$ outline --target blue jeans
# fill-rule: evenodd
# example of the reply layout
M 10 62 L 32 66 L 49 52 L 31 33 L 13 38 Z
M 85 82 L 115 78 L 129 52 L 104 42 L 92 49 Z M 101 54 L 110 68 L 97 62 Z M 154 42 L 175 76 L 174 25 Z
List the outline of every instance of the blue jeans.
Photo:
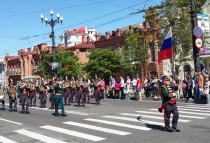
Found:
M 195 84 L 194 91 L 194 95 L 195 99 L 199 99 L 199 88 L 198 84 Z
M 129 100 L 130 94 L 131 93 L 126 93 L 125 96 L 125 100 Z

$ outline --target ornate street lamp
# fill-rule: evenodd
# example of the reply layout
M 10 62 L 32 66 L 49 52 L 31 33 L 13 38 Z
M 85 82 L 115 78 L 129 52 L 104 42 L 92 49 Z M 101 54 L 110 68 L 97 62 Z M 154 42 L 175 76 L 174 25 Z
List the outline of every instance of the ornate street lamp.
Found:
M 61 23 L 62 26 L 63 18 L 58 12 L 56 16 L 57 16 L 57 19 L 54 20 L 53 17 L 53 10 L 50 11 L 51 19 L 52 20 L 48 20 L 48 18 L 43 16 L 43 14 L 40 15 L 40 17 L 42 21 L 42 23 L 45 22 L 47 27 L 47 25 L 50 25 L 52 29 L 51 35 L 50 33 L 50 38 L 52 38 L 52 43 L 53 57 L 53 61 L 52 68 L 54 77 L 57 77 L 57 73 L 56 75 L 57 71 L 58 65 L 56 61 L 56 51 L 55 42 L 54 31 L 54 27 L 57 23 Z

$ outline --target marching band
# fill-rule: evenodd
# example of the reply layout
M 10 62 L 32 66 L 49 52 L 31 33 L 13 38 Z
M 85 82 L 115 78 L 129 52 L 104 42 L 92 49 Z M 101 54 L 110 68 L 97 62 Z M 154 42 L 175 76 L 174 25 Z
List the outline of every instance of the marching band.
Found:
M 37 105 L 37 99 L 39 99 L 40 106 L 38 107 L 42 108 L 46 108 L 46 104 L 49 95 L 50 108 L 49 109 L 55 110 L 54 116 L 58 116 L 59 115 L 58 110 L 59 106 L 62 110 L 60 115 L 62 116 L 66 116 L 65 112 L 64 111 L 64 106 L 69 106 L 73 103 L 77 104 L 78 107 L 85 107 L 85 104 L 90 102 L 91 97 L 94 98 L 97 105 L 100 104 L 100 101 L 104 93 L 102 93 L 105 85 L 100 78 L 91 81 L 87 79 L 81 80 L 76 80 L 73 78 L 70 80 L 61 81 L 58 77 L 55 82 L 53 79 L 48 81 L 42 80 L 41 83 L 36 83 L 35 81 L 31 81 L 27 82 L 22 80 L 18 81 L 16 85 L 11 81 L 9 85 L 6 88 L 6 92 L 3 92 L 3 88 L 0 84 L 0 96 L 8 96 L 9 102 L 9 111 L 12 112 L 12 111 L 17 112 L 17 106 L 18 102 L 17 100 L 19 97 L 19 104 L 22 108 L 21 112 L 19 113 L 26 114 L 30 114 L 29 107 L 36 107 Z M 5 98 L 0 98 L 0 100 L 2 103 L 2 109 L 5 109 Z

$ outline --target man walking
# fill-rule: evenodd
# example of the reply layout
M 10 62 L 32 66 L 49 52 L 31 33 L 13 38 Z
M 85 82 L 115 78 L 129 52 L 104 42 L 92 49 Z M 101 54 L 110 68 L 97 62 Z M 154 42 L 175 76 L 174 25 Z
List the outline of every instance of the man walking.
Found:
M 180 132 L 180 131 L 177 127 L 177 126 L 179 115 L 178 109 L 176 105 L 175 94 L 172 90 L 170 80 L 167 76 L 163 77 L 163 83 L 164 83 L 161 87 L 162 103 L 162 108 L 157 109 L 160 111 L 163 111 L 160 109 L 164 109 L 164 117 L 165 127 L 166 131 L 171 132 L 175 131 L 176 132 Z M 172 128 L 170 128 L 170 118 L 171 112 L 173 115 L 172 124 Z

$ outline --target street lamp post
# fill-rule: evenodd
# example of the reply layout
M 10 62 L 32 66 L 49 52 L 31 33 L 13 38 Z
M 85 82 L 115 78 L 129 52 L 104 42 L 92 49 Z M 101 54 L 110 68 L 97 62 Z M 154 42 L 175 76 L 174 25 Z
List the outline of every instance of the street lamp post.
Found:
M 45 22 L 47 27 L 47 25 L 50 25 L 52 29 L 51 35 L 50 33 L 50 38 L 52 38 L 52 42 L 53 58 L 53 62 L 52 66 L 53 74 L 54 77 L 57 77 L 56 70 L 57 72 L 57 68 L 54 67 L 54 65 L 56 62 L 56 51 L 55 42 L 54 31 L 54 27 L 57 23 L 61 23 L 62 26 L 63 18 L 58 12 L 56 16 L 57 16 L 57 19 L 54 20 L 53 17 L 53 10 L 50 11 L 51 19 L 52 20 L 48 20 L 48 19 L 46 16 L 45 19 L 42 13 L 40 16 L 40 17 L 42 21 L 42 23 Z

